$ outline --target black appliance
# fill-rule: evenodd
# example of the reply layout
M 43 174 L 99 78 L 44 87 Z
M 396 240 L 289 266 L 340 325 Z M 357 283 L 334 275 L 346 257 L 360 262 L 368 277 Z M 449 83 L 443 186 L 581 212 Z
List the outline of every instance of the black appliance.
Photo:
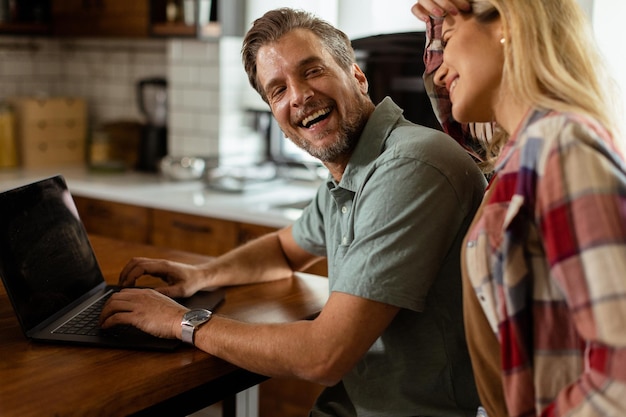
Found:
M 136 169 L 140 171 L 154 172 L 158 171 L 159 162 L 167 153 L 167 81 L 163 78 L 148 78 L 137 81 L 137 98 L 140 111 L 145 119 L 145 123 L 142 127 L 142 132 L 138 152 L 137 164 Z
M 407 32 L 376 35 L 352 40 L 352 45 L 356 52 L 357 62 L 368 78 L 370 96 L 376 105 L 386 96 L 390 96 L 404 111 L 404 117 L 415 123 L 440 130 L 441 127 L 435 116 L 428 96 L 425 90 L 423 80 L 424 66 L 423 59 L 426 37 L 425 32 Z

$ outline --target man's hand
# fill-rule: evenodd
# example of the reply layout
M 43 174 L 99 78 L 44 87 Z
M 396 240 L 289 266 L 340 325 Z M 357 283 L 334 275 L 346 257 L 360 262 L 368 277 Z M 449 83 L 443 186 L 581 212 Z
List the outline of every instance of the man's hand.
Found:
M 461 11 L 471 11 L 471 6 L 468 0 L 418 0 L 415 5 L 413 5 L 411 10 L 414 15 L 419 19 L 427 22 L 430 17 L 442 17 L 447 14 L 456 15 Z
M 130 260 L 121 272 L 119 280 L 119 285 L 124 286 L 135 286 L 136 281 L 142 276 L 149 275 L 159 278 L 168 284 L 168 286 L 158 287 L 156 291 L 173 298 L 183 298 L 188 297 L 205 288 L 204 273 L 200 267 L 161 259 L 156 259 L 136 257 Z
M 188 309 L 166 296 L 152 289 L 142 289 L 128 288 L 112 295 L 103 308 L 100 319 L 101 327 L 105 329 L 117 325 L 131 325 L 157 337 L 166 338 L 176 338 L 181 339 L 181 321 L 184 314 Z

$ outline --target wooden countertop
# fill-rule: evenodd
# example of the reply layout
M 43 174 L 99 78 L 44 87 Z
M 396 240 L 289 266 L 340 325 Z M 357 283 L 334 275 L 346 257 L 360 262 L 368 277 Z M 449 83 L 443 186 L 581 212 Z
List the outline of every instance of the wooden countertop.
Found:
M 39 344 L 27 341 L 20 330 L 4 288 L 0 287 L 0 413 L 3 417 L 20 416 L 97 416 L 156 415 L 184 415 L 230 396 L 262 381 L 264 377 L 250 373 L 192 347 L 184 346 L 173 352 L 155 352 Z M 248 322 L 287 322 L 310 318 L 319 313 L 328 296 L 328 287 L 326 278 L 305 274 L 298 274 L 292 278 L 270 283 L 227 288 L 225 301 L 216 313 Z M 106 280 L 115 284 L 120 270 L 131 256 L 161 257 L 191 263 L 207 261 L 207 257 L 178 251 L 90 236 L 97 257 Z M 142 285 L 154 284 L 156 280 L 143 280 Z

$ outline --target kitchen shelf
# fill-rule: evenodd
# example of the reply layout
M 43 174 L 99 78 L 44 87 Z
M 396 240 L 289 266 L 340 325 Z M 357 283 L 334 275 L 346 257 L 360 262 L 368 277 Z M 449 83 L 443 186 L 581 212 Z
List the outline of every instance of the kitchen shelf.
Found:
M 160 36 L 185 36 L 196 37 L 196 27 L 183 24 L 184 23 L 153 23 L 151 26 L 151 31 L 153 35 Z
M 156 36 L 191 37 L 209 38 L 219 37 L 221 32 L 221 27 L 219 23 L 215 22 L 211 22 L 205 25 L 200 26 L 190 25 L 186 25 L 181 22 L 168 23 L 153 23 L 151 27 L 151 35 Z
M 40 34 L 42 35 L 49 34 L 51 29 L 50 25 L 46 23 L 29 23 L 25 22 L 15 23 L 6 23 L 2 22 L 4 23 L 0 23 L 0 34 L 24 34 L 33 35 Z

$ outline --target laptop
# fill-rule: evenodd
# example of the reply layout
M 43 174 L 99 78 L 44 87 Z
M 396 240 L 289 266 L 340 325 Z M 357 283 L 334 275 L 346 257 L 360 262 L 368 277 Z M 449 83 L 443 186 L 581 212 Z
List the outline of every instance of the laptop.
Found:
M 50 342 L 121 348 L 171 351 L 177 348 L 182 342 L 177 339 L 165 339 L 154 337 L 131 326 L 117 326 L 109 330 L 100 329 L 97 322 L 101 308 L 106 298 L 121 287 L 106 284 L 84 227 L 81 221 L 65 180 L 60 174 L 24 186 L 0 193 L 0 276 L 24 334 L 29 339 L 39 342 Z M 219 289 L 214 291 L 202 291 L 187 299 L 175 300 L 189 308 L 205 308 L 213 311 L 224 298 L 224 291 Z M 67 322 L 82 319 L 89 309 L 96 326 L 87 330 Z

